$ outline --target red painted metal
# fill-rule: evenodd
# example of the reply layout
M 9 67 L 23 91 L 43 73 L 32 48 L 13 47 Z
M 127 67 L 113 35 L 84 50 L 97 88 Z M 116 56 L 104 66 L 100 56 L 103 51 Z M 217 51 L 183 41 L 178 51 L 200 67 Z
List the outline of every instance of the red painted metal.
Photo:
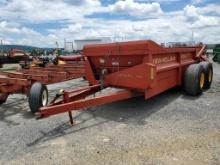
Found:
M 77 100 L 68 102 L 66 103 L 56 104 L 56 108 L 53 107 L 55 106 L 42 107 L 40 113 L 39 113 L 41 118 L 43 117 L 47 117 L 55 114 L 72 111 L 73 110 L 78 110 L 82 108 L 86 108 L 88 107 L 101 105 L 104 103 L 110 103 L 114 101 L 117 101 L 126 99 L 136 96 L 129 90 L 123 90 L 125 91 L 121 91 L 110 94 L 106 94 L 101 96 L 97 96 L 92 98 L 80 98 L 82 99 L 77 98 Z
M 10 51 L 9 49 L 8 56 L 13 57 L 20 56 L 24 57 L 28 57 L 28 56 L 24 50 L 16 49 L 11 49 Z
M 114 101 L 121 100 L 133 97 L 137 95 L 143 95 L 147 99 L 175 86 L 182 85 L 183 81 L 182 80 L 186 67 L 191 64 L 206 60 L 205 57 L 205 45 L 200 45 L 192 47 L 182 47 L 164 48 L 149 39 L 145 41 L 136 41 L 106 44 L 88 45 L 84 47 L 83 54 L 85 57 L 85 67 L 86 77 L 89 82 L 90 86 L 80 89 L 68 91 L 64 91 L 62 100 L 58 101 L 54 100 L 49 106 L 40 108 L 38 114 L 41 118 L 60 113 L 67 112 L 71 116 L 71 111 L 112 102 Z M 121 88 L 122 90 L 114 93 L 95 96 L 97 92 L 100 93 L 105 87 L 112 87 Z M 71 123 L 74 121 L 70 117 Z

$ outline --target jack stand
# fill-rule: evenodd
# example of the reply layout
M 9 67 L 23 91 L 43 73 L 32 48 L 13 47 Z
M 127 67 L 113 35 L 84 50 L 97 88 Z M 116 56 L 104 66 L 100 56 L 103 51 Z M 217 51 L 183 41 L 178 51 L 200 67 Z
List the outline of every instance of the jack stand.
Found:
M 72 116 L 72 112 L 70 110 L 68 113 L 70 121 L 70 124 L 73 125 L 74 125 L 73 117 Z

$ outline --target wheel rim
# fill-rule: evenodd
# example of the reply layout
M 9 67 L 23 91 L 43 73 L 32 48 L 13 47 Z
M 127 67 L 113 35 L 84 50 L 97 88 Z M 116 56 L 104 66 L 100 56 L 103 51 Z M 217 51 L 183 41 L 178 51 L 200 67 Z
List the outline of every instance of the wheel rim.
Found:
M 208 81 L 211 82 L 212 80 L 212 70 L 211 69 L 209 70 Z
M 204 73 L 201 73 L 200 80 L 200 88 L 202 89 L 204 87 L 205 75 Z
M 47 97 L 47 91 L 45 89 L 42 94 L 42 105 L 45 106 L 47 105 L 47 99 L 48 95 Z

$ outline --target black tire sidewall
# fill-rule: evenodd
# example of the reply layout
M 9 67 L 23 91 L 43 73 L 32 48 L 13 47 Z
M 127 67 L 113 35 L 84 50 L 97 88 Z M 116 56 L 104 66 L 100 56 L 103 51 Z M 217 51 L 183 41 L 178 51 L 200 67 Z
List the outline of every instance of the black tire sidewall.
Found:
M 197 85 L 197 88 L 198 86 L 197 91 L 199 96 L 203 91 L 205 85 L 205 81 L 203 86 L 201 89 L 200 84 L 200 79 L 203 72 L 205 76 L 205 74 L 204 69 L 202 67 L 198 66 L 197 79 L 196 77 L 197 83 L 196 81 Z
M 200 87 L 200 78 L 202 73 L 204 73 L 204 71 L 203 67 L 198 64 L 192 64 L 189 66 L 188 67 L 185 72 L 184 79 L 184 88 L 187 94 L 194 96 L 199 95 L 203 92 L 203 88 Z
M 34 113 L 38 112 L 39 108 L 41 108 L 43 106 L 42 101 L 43 101 L 42 99 L 42 95 L 45 90 L 47 93 L 47 104 L 48 102 L 48 92 L 47 87 L 43 84 L 39 82 L 35 82 L 32 86 L 30 90 L 29 97 L 29 106 L 32 113 Z

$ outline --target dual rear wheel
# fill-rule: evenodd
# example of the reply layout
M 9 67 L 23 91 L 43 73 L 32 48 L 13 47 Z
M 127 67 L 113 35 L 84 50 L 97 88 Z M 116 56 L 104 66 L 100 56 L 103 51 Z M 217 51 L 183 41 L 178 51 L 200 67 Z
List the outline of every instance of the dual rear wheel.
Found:
M 189 66 L 188 67 L 185 72 L 184 79 L 184 88 L 187 94 L 194 96 L 199 95 L 206 89 L 209 89 L 211 85 L 213 76 L 213 68 L 211 63 L 207 62 L 201 62 L 198 64 L 193 64 Z

